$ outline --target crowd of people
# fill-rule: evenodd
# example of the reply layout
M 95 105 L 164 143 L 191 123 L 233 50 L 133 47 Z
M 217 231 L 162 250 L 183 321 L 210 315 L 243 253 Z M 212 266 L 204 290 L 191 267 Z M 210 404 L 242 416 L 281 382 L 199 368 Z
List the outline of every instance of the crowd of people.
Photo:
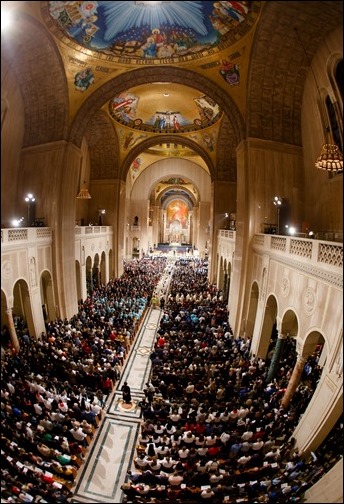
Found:
M 107 399 L 121 375 L 124 362 L 147 308 L 157 293 L 156 287 L 164 271 L 169 271 L 159 302 L 161 316 L 151 357 L 152 373 L 144 390 L 145 399 L 140 403 L 142 422 L 134 464 L 122 486 L 125 502 L 198 502 L 203 498 L 215 503 L 230 502 L 300 502 L 306 489 L 333 465 L 343 451 L 340 443 L 327 440 L 327 449 L 307 456 L 298 452 L 291 435 L 312 396 L 321 372 L 315 355 L 311 356 L 303 378 L 287 409 L 279 405 L 295 363 L 294 340 L 287 340 L 276 376 L 268 383 L 269 362 L 250 356 L 250 340 L 234 336 L 229 325 L 227 307 L 221 291 L 209 283 L 206 260 L 191 258 L 177 260 L 172 269 L 165 257 L 150 257 L 126 263 L 121 277 L 95 289 L 79 307 L 78 313 L 70 320 L 55 320 L 47 323 L 45 332 L 37 339 L 31 337 L 23 324 L 17 323 L 20 340 L 19 354 L 9 346 L 2 352 L 1 385 L 1 479 L 2 502 L 71 502 L 73 482 L 87 455 L 88 446 L 102 419 Z M 339 421 L 331 436 L 343 429 Z
M 87 449 L 102 417 L 106 401 L 121 373 L 125 358 L 134 339 L 152 295 L 166 264 L 166 259 L 160 258 L 155 260 L 145 259 L 125 263 L 123 275 L 92 291 L 85 301 L 79 303 L 78 313 L 69 320 L 54 320 L 46 323 L 46 331 L 37 338 L 32 338 L 21 316 L 15 316 L 15 324 L 21 348 L 17 354 L 8 337 L 8 328 L 2 327 L 1 402 L 1 490 L 2 502 L 70 502 L 72 484 L 87 454 Z
M 314 391 L 321 372 L 316 355 L 310 356 L 307 371 L 312 366 L 312 377 L 306 371 L 288 408 L 281 407 L 280 401 L 285 391 L 295 363 L 295 341 L 290 337 L 286 342 L 277 373 L 271 381 L 267 381 L 269 362 L 250 356 L 250 339 L 234 338 L 228 323 L 228 313 L 222 292 L 208 283 L 206 265 L 201 261 L 179 260 L 173 272 L 166 303 L 163 303 L 160 324 L 151 358 L 152 366 L 151 380 L 145 386 L 145 400 L 141 403 L 142 423 L 133 470 L 129 471 L 127 481 L 121 486 L 128 502 L 180 502 L 197 503 L 204 499 L 214 503 L 239 502 L 300 502 L 306 489 L 319 479 L 325 470 L 324 461 L 315 456 L 301 454 L 296 447 L 292 434 Z M 341 452 L 334 449 L 329 456 L 333 464 Z

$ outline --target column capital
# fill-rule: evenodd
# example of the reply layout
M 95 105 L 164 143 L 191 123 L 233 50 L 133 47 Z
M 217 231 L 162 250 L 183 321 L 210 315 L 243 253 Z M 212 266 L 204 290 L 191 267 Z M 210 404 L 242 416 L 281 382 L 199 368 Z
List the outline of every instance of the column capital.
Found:
M 308 356 L 306 356 L 298 354 L 297 357 L 297 363 L 300 364 L 302 363 L 305 364 L 307 360 Z
M 288 335 L 282 333 L 278 333 L 278 339 L 283 339 L 283 340 L 287 339 Z

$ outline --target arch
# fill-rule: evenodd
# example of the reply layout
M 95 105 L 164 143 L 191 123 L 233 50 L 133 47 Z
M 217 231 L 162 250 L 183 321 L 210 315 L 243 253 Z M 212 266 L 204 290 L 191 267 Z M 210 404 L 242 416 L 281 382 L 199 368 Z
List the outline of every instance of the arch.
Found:
M 154 67 L 136 69 L 117 76 L 96 90 L 92 95 L 92 99 L 86 100 L 80 109 L 72 124 L 70 132 L 69 140 L 76 145 L 80 146 L 88 122 L 88 118 L 93 116 L 96 110 L 100 108 L 116 94 L 119 94 L 133 87 L 133 83 L 137 86 L 155 81 L 189 85 L 207 95 L 215 100 L 223 110 L 230 120 L 233 126 L 233 130 L 237 145 L 244 136 L 244 122 L 240 110 L 232 98 L 220 87 L 206 77 L 192 71 L 182 68 L 154 66 Z M 173 134 L 173 142 L 176 138 Z
M 338 26 L 338 19 L 343 17 L 343 2 L 331 2 L 325 10 L 320 3 L 306 2 L 298 6 L 292 2 L 266 2 L 262 9 L 262 14 L 255 33 L 252 46 L 251 65 L 247 72 L 248 94 L 251 98 L 248 103 L 247 118 L 247 136 L 268 140 L 287 143 L 302 146 L 301 123 L 301 112 L 302 98 L 305 80 L 310 67 L 294 29 L 297 28 L 307 46 L 307 58 L 310 62 L 327 35 Z M 280 20 L 279 35 L 276 31 L 274 24 L 276 18 Z M 273 117 L 273 121 L 263 121 L 266 116 Z M 313 20 L 304 24 L 304 19 Z
M 288 337 L 292 337 L 296 338 L 298 336 L 299 328 L 299 324 L 297 314 L 291 309 L 287 309 L 281 317 L 282 320 L 281 325 L 281 334 L 282 334 Z
M 158 137 L 152 137 L 146 140 L 144 140 L 139 144 L 133 148 L 127 156 L 123 164 L 121 174 L 121 179 L 124 180 L 126 179 L 129 169 L 135 158 L 136 158 L 145 150 L 156 145 L 163 143 L 171 143 L 171 136 L 166 135 L 162 135 Z M 204 151 L 200 145 L 196 144 L 193 140 L 183 137 L 173 136 L 173 143 L 188 147 L 198 153 L 199 155 L 204 161 L 208 168 L 212 179 L 215 175 L 215 168 L 213 162 L 208 154 Z
M 13 287 L 13 317 L 17 316 L 21 318 L 23 322 L 28 329 L 29 333 L 32 337 L 36 336 L 32 310 L 31 303 L 30 293 L 28 283 L 23 279 L 18 279 Z
M 76 279 L 77 297 L 78 301 L 82 299 L 83 298 L 82 293 L 82 276 L 80 261 L 76 259 L 75 262 L 75 271 Z
M 108 259 L 109 263 L 109 280 L 111 280 L 113 278 L 114 274 L 114 256 L 113 251 L 111 248 L 109 251 L 109 255 Z
M 259 288 L 258 284 L 255 280 L 251 286 L 250 294 L 248 311 L 245 330 L 247 337 L 252 339 L 253 333 L 256 317 L 258 307 L 259 295 Z
M 85 271 L 86 279 L 86 287 L 87 295 L 89 295 L 92 293 L 93 289 L 93 285 L 92 266 L 92 258 L 89 256 L 87 256 L 86 261 L 86 267 Z
M 52 274 L 47 270 L 43 270 L 40 276 L 40 290 L 42 303 L 42 307 L 44 322 L 50 321 L 56 319 L 56 313 L 55 306 L 56 306 L 54 294 Z
M 267 299 L 265 306 L 264 314 L 262 324 L 259 342 L 257 347 L 256 356 L 259 358 L 266 359 L 268 355 L 269 350 L 274 346 L 277 335 L 276 328 L 276 319 L 278 311 L 277 308 L 277 300 L 275 295 L 271 294 Z
M 96 289 L 97 288 L 100 286 L 100 270 L 99 265 L 100 267 L 100 260 L 99 255 L 97 252 L 94 257 L 92 271 L 93 285 Z
M 69 108 L 68 101 L 69 97 L 67 79 L 61 55 L 52 35 L 37 21 L 25 14 L 17 12 L 15 25 L 11 31 L 11 37 L 2 36 L 2 58 L 11 58 L 9 63 L 15 75 L 20 89 L 25 90 L 22 94 L 23 98 L 25 118 L 25 125 L 23 147 L 38 145 L 59 140 L 66 140 L 68 135 L 68 116 Z M 16 32 L 20 32 L 20 36 L 16 36 Z
M 101 254 L 99 270 L 100 270 L 100 284 L 106 284 L 108 280 L 107 269 L 106 259 L 106 255 L 104 251 Z

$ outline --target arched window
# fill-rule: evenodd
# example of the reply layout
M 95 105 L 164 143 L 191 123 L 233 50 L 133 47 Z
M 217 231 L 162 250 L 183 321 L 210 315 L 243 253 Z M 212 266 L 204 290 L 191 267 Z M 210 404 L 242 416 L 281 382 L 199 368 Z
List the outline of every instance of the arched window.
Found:
M 328 115 L 332 138 L 334 142 L 339 148 L 342 152 L 343 151 L 342 144 L 342 138 L 340 132 L 340 128 L 337 120 L 335 108 L 330 98 L 331 97 L 327 95 L 325 102 Z
M 341 59 L 337 65 L 335 71 L 335 80 L 342 99 L 343 101 L 343 60 Z

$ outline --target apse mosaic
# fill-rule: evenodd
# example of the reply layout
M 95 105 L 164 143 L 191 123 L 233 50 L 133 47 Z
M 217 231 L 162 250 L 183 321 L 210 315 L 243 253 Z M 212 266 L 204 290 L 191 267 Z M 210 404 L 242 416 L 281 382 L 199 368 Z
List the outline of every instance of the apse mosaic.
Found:
M 255 22 L 260 11 L 260 2 L 248 1 L 168 1 L 50 1 L 44 9 L 51 22 L 47 23 L 54 32 L 61 31 L 66 37 L 66 42 L 73 41 L 90 50 L 97 52 L 99 56 L 109 61 L 129 62 L 133 59 L 149 63 L 185 61 L 208 55 L 228 47 L 237 41 L 249 31 Z
M 144 131 L 178 133 L 183 132 L 187 132 L 208 127 L 212 125 L 222 117 L 222 111 L 217 103 L 211 98 L 205 95 L 193 98 L 194 112 L 195 116 L 190 119 L 184 116 L 180 110 L 164 110 L 148 111 L 144 106 L 139 108 L 140 97 L 134 93 L 124 92 L 114 97 L 109 104 L 109 113 L 115 121 L 135 129 L 143 129 Z
M 187 227 L 189 211 L 188 205 L 184 201 L 180 200 L 174 200 L 168 205 L 166 213 L 168 225 L 177 221 L 180 223 L 182 228 L 186 228 Z

